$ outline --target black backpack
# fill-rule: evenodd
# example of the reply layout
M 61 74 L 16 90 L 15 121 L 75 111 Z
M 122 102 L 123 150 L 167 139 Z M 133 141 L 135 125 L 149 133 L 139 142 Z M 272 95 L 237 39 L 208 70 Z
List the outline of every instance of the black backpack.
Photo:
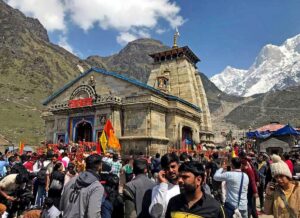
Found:
M 18 174 L 16 180 L 18 184 L 25 183 L 29 181 L 29 173 L 25 167 L 20 163 L 16 163 L 11 169 L 10 173 L 13 174 Z
M 46 183 L 46 174 L 49 164 L 45 167 L 43 166 L 39 171 L 37 174 L 37 181 L 39 185 L 45 185 Z

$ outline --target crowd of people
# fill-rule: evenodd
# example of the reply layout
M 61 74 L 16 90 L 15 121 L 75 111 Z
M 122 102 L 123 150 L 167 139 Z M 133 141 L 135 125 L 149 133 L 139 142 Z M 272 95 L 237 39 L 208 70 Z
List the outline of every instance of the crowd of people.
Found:
M 300 187 L 296 177 L 300 172 L 300 157 L 298 152 L 291 157 L 287 153 L 281 156 L 274 154 L 270 156 L 264 153 L 258 153 L 246 152 L 240 149 L 237 157 L 233 157 L 230 152 L 225 156 L 220 156 L 217 151 L 208 156 L 200 152 L 190 154 L 186 152 L 180 153 L 173 152 L 149 157 L 142 154 L 123 156 L 117 153 L 111 152 L 101 155 L 95 153 L 83 154 L 80 159 L 65 147 L 56 152 L 49 150 L 42 154 L 27 152 L 21 155 L 7 151 L 0 155 L 0 216 L 5 217 L 16 217 L 33 218 L 37 217 L 50 218 L 64 217 L 69 218 L 95 218 L 99 217 L 110 218 L 194 218 L 198 217 L 211 218 L 251 217 L 256 218 L 260 214 L 272 215 L 276 218 L 300 218 Z

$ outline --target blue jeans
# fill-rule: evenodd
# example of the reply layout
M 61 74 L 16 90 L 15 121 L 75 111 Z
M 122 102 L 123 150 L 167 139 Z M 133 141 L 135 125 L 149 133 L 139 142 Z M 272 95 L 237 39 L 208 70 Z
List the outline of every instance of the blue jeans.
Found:
M 36 198 L 35 205 L 38 206 L 43 206 L 44 200 L 46 196 L 46 192 L 45 185 L 38 185 L 37 193 Z

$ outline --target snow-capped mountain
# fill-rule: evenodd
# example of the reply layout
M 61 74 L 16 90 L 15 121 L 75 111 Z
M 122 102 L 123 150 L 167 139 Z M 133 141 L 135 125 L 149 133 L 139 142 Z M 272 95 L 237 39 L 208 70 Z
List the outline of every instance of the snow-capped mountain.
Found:
M 227 66 L 223 71 L 223 72 L 212 77 L 211 80 L 220 90 L 226 93 L 232 94 L 235 95 L 239 95 L 239 92 L 236 92 L 238 91 L 232 88 L 236 87 L 241 81 L 242 83 L 243 78 L 246 76 L 247 70 L 243 70 L 234 68 L 230 66 Z
M 262 48 L 251 67 L 247 70 L 236 69 L 231 67 L 227 67 L 219 74 L 212 77 L 211 80 L 219 89 L 229 94 L 244 96 L 250 96 L 255 94 L 267 92 L 271 90 L 288 88 L 287 87 L 300 84 L 300 34 L 292 38 L 288 39 L 280 46 L 268 44 Z

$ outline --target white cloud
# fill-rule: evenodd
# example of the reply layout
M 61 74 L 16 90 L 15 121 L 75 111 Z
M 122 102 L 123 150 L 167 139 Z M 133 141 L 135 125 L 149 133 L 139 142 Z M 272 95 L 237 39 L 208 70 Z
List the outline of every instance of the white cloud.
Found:
M 72 20 L 83 29 L 87 30 L 91 28 L 96 24 L 97 24 L 104 29 L 112 28 L 121 31 L 126 31 L 134 27 L 139 27 L 154 28 L 160 18 L 167 20 L 172 27 L 178 26 L 182 25 L 184 21 L 182 17 L 178 15 L 180 8 L 174 3 L 172 3 L 168 0 L 109 0 L 111 1 L 103 0 L 66 0 L 66 4 L 68 9 L 71 13 Z
M 117 42 L 123 45 L 139 37 L 147 38 L 151 37 L 148 31 L 155 29 L 160 19 L 166 20 L 172 28 L 180 26 L 184 23 L 184 19 L 179 15 L 180 7 L 168 0 L 109 0 L 111 1 L 103 0 L 66 0 L 66 6 L 71 16 L 72 21 L 81 28 L 86 31 L 96 26 L 99 26 L 103 29 L 114 29 L 120 32 L 117 38 Z
M 152 30 L 157 31 L 162 33 L 162 30 L 156 30 L 159 21 L 164 20 L 173 28 L 180 26 L 184 23 L 184 19 L 179 15 L 180 7 L 175 3 L 170 0 L 85 0 L 5 0 L 13 7 L 19 9 L 27 15 L 38 18 L 48 31 L 60 30 L 65 37 L 67 31 L 67 21 L 69 21 L 86 31 L 98 26 L 103 29 L 113 29 L 118 31 L 117 42 L 122 44 L 138 37 L 150 37 L 149 32 Z
M 159 28 L 154 31 L 158 34 L 162 34 L 166 32 L 166 29 Z
M 62 47 L 68 51 L 74 54 L 76 54 L 74 51 L 74 50 L 70 44 L 68 43 L 67 38 L 65 35 L 61 35 L 60 34 L 59 39 L 58 45 Z
M 121 45 L 125 45 L 130 42 L 136 39 L 141 38 L 150 38 L 151 36 L 147 30 L 145 29 L 139 29 L 133 28 L 131 31 L 127 32 L 121 32 L 117 37 L 117 42 Z
M 49 0 L 45 1 L 41 0 L 7 0 L 7 3 L 14 8 L 18 9 L 27 15 L 38 19 L 48 31 L 60 30 L 64 30 L 66 29 L 65 20 L 64 22 L 65 14 L 65 7 L 62 1 L 60 0 Z
M 127 43 L 132 41 L 138 38 L 137 36 L 128 32 L 121 32 L 117 37 L 117 42 L 122 45 L 126 45 Z

